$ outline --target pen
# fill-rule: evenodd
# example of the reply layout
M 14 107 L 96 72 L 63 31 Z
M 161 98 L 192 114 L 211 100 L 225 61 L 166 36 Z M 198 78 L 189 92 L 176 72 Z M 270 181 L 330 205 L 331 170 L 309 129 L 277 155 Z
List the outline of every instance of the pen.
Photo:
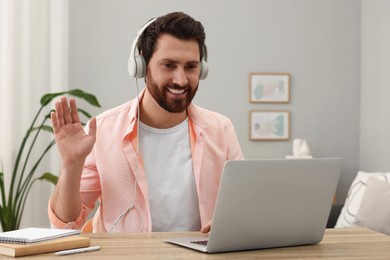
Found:
M 65 255 L 81 253 L 86 252 L 95 251 L 100 249 L 102 247 L 98 246 L 92 246 L 90 247 L 80 248 L 68 250 L 61 251 L 54 253 L 57 255 Z

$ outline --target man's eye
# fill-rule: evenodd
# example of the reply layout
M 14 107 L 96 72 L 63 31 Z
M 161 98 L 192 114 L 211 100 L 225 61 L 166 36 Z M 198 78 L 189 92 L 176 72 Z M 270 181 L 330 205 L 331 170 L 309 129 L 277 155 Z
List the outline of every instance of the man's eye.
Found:
M 189 64 L 185 67 L 188 69 L 196 69 L 198 66 L 198 64 Z
M 175 64 L 171 63 L 165 63 L 162 65 L 166 68 L 171 69 L 175 68 Z

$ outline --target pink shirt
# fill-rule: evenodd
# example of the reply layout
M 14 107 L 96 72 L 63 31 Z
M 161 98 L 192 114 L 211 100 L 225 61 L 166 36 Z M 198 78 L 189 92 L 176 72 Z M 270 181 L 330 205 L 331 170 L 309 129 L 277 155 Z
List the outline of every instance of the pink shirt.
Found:
M 65 228 L 80 229 L 94 206 L 97 199 L 101 204 L 94 217 L 93 224 L 93 232 L 105 232 L 109 231 L 118 217 L 125 212 L 128 207 L 132 205 L 135 197 L 135 207 L 126 214 L 115 226 L 114 231 L 131 232 L 151 232 L 152 228 L 148 194 L 148 187 L 142 164 L 140 162 L 137 170 L 136 166 L 138 158 L 136 153 L 137 139 L 137 110 L 136 99 L 107 111 L 97 117 L 97 138 L 93 150 L 87 158 L 82 175 L 80 190 L 82 202 L 82 211 L 80 215 L 75 221 L 67 223 L 62 222 L 55 214 L 49 204 L 48 213 L 53 228 Z M 233 125 L 227 117 L 191 104 L 188 108 L 191 150 L 193 162 L 193 171 L 199 199 L 199 205 L 200 217 L 202 226 L 212 219 L 223 166 L 226 160 L 242 160 L 243 156 Z

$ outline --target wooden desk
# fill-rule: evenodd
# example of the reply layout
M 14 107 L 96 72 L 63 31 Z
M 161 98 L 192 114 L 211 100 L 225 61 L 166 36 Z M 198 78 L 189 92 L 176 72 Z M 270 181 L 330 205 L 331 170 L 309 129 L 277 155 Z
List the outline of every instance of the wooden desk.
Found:
M 327 229 L 323 240 L 320 244 L 304 246 L 258 250 L 213 254 L 207 254 L 176 246 L 163 241 L 169 237 L 195 235 L 200 233 L 156 233 L 128 234 L 121 233 L 111 234 L 101 233 L 84 235 L 91 238 L 91 245 L 100 245 L 102 248 L 98 251 L 66 256 L 57 256 L 51 253 L 25 257 L 19 259 L 54 259 L 58 260 L 73 259 L 100 259 L 104 260 L 127 259 L 184 259 L 188 260 L 195 259 L 302 259 L 377 259 L 390 259 L 390 236 L 388 236 L 365 229 Z

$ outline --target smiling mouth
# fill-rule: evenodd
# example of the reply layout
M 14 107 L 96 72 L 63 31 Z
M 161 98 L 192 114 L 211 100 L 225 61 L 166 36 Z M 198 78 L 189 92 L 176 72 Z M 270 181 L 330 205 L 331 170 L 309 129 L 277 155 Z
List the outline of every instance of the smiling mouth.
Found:
M 168 91 L 173 94 L 179 95 L 183 94 L 186 90 L 187 89 L 179 89 L 167 88 Z

